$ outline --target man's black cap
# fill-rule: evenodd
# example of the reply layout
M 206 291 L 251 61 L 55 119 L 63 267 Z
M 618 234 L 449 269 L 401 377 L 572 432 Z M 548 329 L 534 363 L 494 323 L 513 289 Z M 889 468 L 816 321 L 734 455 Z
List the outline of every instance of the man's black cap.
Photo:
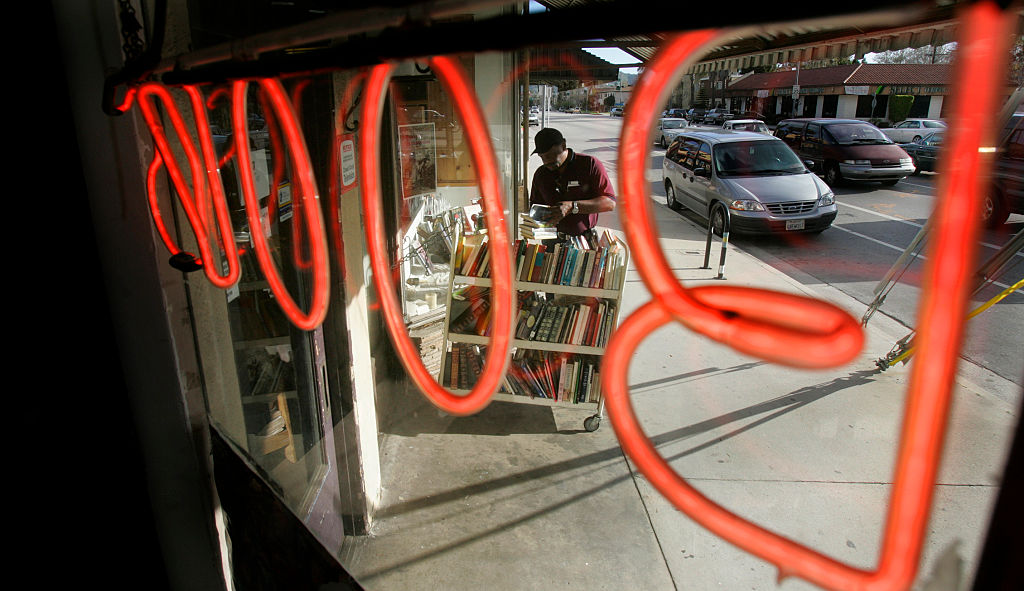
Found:
M 565 141 L 563 136 L 557 129 L 551 128 L 542 128 L 535 136 L 535 149 L 532 153 L 540 154 L 545 153 L 550 150 L 553 146 L 559 145 Z

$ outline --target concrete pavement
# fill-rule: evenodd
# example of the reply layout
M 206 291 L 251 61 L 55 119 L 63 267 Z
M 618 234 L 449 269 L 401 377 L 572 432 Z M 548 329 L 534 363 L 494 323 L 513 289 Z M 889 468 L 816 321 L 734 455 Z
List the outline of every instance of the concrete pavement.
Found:
M 369 536 L 348 539 L 340 560 L 369 589 L 697 589 L 816 589 L 804 581 L 789 578 L 777 586 L 775 568 L 712 535 L 669 504 L 624 457 L 608 420 L 593 434 L 581 428 L 588 410 L 495 402 L 476 416 L 457 418 L 440 413 L 415 392 L 408 392 L 410 414 L 383 435 L 385 494 L 382 511 Z M 853 566 L 871 569 L 877 560 L 910 366 L 898 366 L 880 374 L 873 364 L 907 329 L 877 313 L 867 328 L 866 346 L 858 359 L 843 368 L 798 372 L 746 357 L 677 326 L 667 326 L 651 334 L 639 347 L 630 367 L 631 398 L 646 431 L 672 465 L 697 488 L 723 506 Z M 973 578 L 1009 441 L 1020 412 L 1020 388 L 983 370 L 965 366 L 957 380 L 954 407 L 919 578 L 923 583 L 945 555 L 945 565 L 961 572 L 964 586 Z M 787 291 L 832 301 L 860 318 L 864 306 L 828 286 L 792 278 L 754 259 L 732 244 L 727 258 L 725 282 Z M 678 277 L 690 286 L 714 280 L 716 270 L 703 270 L 704 231 L 658 203 L 655 207 L 663 248 Z M 620 321 L 650 298 L 634 270 L 627 279 Z M 614 214 L 601 221 L 621 234 L 620 222 Z M 712 254 L 713 268 L 719 254 L 717 241 Z

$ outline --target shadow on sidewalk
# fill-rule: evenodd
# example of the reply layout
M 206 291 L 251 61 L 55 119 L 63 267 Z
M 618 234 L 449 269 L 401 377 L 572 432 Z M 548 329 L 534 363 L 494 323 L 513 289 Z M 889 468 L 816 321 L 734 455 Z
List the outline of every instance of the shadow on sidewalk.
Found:
M 827 382 L 802 388 L 792 393 L 721 415 L 687 426 L 650 437 L 651 441 L 657 446 L 671 444 L 724 426 L 731 423 L 766 413 L 773 413 L 754 422 L 667 458 L 669 460 L 684 457 L 706 449 L 835 393 L 872 382 L 877 370 L 854 372 Z M 541 479 L 623 457 L 622 449 L 617 446 L 567 460 L 533 468 L 511 475 L 434 494 L 429 497 L 414 499 L 392 505 L 382 511 L 381 516 L 388 517 L 474 496 L 524 482 Z M 597 492 L 601 487 L 543 510 L 549 511 L 577 498 Z M 532 407 L 549 413 L 550 409 L 543 407 Z M 622 478 L 608 482 L 609 486 Z M 548 433 L 557 433 L 553 429 Z
M 517 518 L 501 522 L 440 547 L 426 551 L 414 556 L 396 557 L 394 563 L 362 574 L 368 579 L 447 553 L 552 513 L 636 477 L 631 464 L 627 463 L 628 469 L 598 485 L 583 489 L 571 495 L 565 495 L 570 490 L 569 479 L 590 476 L 599 468 L 599 464 L 616 462 L 623 458 L 623 451 L 617 446 L 568 460 L 534 468 L 511 475 L 395 504 L 383 509 L 379 517 L 387 519 L 450 503 L 458 503 L 467 498 L 484 498 L 479 496 L 506 488 L 547 479 L 552 481 L 544 487 L 555 489 L 557 493 L 549 497 L 562 499 L 542 508 L 530 511 Z M 655 445 L 662 446 L 719 428 L 729 423 L 766 413 L 770 414 L 754 422 L 666 458 L 670 461 L 697 453 L 835 393 L 871 382 L 877 371 L 859 371 L 820 384 L 805 387 L 788 394 L 691 425 L 650 437 Z M 509 503 L 508 497 L 493 498 L 481 506 Z M 576 475 L 560 478 L 555 477 L 584 468 L 589 469 Z M 530 494 L 535 498 L 543 497 L 541 490 L 533 489 Z

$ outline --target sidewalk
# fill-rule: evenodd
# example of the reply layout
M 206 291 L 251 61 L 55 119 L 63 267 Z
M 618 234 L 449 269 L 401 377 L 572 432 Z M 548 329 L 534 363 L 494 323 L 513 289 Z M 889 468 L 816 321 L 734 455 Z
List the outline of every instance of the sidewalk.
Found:
M 672 589 L 817 589 L 801 580 L 789 579 L 777 586 L 775 568 L 708 533 L 665 501 L 624 457 L 607 416 L 595 433 L 582 430 L 588 410 L 495 402 L 476 416 L 457 418 L 440 413 L 415 392 L 410 392 L 411 417 L 383 434 L 384 504 L 370 535 L 348 539 L 340 559 L 366 588 L 375 590 Z M 631 398 L 649 436 L 681 475 L 721 505 L 850 565 L 870 569 L 876 564 L 910 366 L 898 366 L 879 374 L 873 362 L 907 331 L 878 312 L 870 322 L 862 356 L 848 366 L 826 371 L 795 371 L 747 357 L 674 325 L 655 331 L 637 350 L 630 369 Z M 919 579 L 925 581 L 941 555 L 963 560 L 963 582 L 972 580 L 1003 466 L 1004 454 L 1019 414 L 1020 388 L 986 372 L 965 367 L 960 376 Z M 719 242 L 713 244 L 711 270 L 700 269 L 704 255 L 704 231 L 662 207 L 655 207 L 663 248 L 677 276 L 689 286 L 716 280 Z M 828 286 L 790 278 L 730 245 L 724 281 L 808 295 L 834 302 L 860 319 L 864 306 Z M 650 298 L 634 269 L 627 279 L 620 322 Z

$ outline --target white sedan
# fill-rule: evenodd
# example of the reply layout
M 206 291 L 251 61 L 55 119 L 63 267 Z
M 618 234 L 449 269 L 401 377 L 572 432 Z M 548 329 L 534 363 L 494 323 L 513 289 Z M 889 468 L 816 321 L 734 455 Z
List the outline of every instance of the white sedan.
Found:
M 740 131 L 749 131 L 766 135 L 773 135 L 771 131 L 763 121 L 754 119 L 736 119 L 723 122 L 723 129 L 730 129 Z
M 660 118 L 656 128 L 657 133 L 656 137 L 658 143 L 661 147 L 666 148 L 678 134 L 685 130 L 688 125 L 687 120 L 680 118 Z
M 913 118 L 902 121 L 891 128 L 880 129 L 887 137 L 896 143 L 909 143 L 914 142 L 927 135 L 933 132 L 947 128 L 946 122 L 935 119 Z

